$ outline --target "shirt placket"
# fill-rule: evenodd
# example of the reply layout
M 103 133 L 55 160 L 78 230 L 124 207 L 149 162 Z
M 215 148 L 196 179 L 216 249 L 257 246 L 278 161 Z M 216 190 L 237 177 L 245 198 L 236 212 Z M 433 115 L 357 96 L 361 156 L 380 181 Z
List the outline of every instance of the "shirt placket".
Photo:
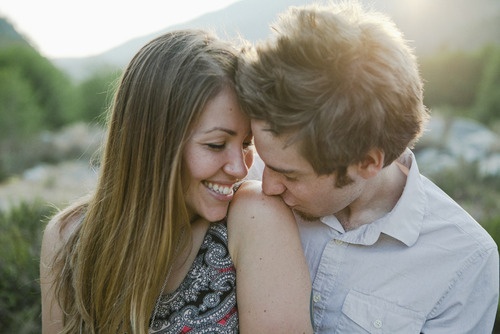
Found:
M 345 254 L 348 243 L 338 239 L 332 239 L 327 244 L 323 251 L 319 264 L 317 272 L 313 282 L 312 291 L 312 300 L 314 312 L 314 323 L 315 331 L 320 331 L 324 326 L 329 327 L 332 320 L 332 309 L 336 309 L 335 304 L 341 301 L 335 301 L 334 296 L 337 287 L 339 283 L 339 275 L 344 264 Z

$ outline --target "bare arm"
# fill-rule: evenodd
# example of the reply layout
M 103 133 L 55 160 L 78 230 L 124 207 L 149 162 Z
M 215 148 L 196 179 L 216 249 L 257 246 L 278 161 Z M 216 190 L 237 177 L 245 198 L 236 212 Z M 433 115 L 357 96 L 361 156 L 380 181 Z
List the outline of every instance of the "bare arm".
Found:
M 309 308 L 311 287 L 310 277 L 300 241 L 298 230 L 293 214 L 279 197 L 270 197 L 262 194 L 260 182 L 245 182 L 237 192 L 230 207 L 228 215 L 229 247 L 236 269 L 237 298 L 240 328 L 241 333 L 312 333 Z
M 45 229 L 42 241 L 40 264 L 41 305 L 42 307 L 42 334 L 52 334 L 59 333 L 63 327 L 63 313 L 56 299 L 53 283 L 55 276 L 53 268 L 53 261 L 59 250 L 68 239 L 73 232 L 78 223 L 76 220 L 71 222 L 64 228 L 63 233 L 60 232 L 62 222 L 57 215 L 48 224 Z
M 62 330 L 62 326 L 63 316 L 58 304 L 55 299 L 54 292 L 52 285 L 53 279 L 53 273 L 51 269 L 52 263 L 57 251 L 61 244 L 58 221 L 52 219 L 47 226 L 44 232 L 42 243 L 40 265 L 41 302 L 42 310 L 42 332 L 45 334 L 57 333 Z

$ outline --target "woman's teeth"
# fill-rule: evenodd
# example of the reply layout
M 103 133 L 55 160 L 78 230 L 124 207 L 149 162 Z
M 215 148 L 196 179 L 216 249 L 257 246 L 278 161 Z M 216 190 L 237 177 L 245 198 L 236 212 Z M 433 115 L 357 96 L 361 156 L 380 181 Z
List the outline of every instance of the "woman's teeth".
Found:
M 227 195 L 231 193 L 232 191 L 232 186 L 226 186 L 215 184 L 209 182 L 205 182 L 205 185 L 210 189 L 220 194 Z

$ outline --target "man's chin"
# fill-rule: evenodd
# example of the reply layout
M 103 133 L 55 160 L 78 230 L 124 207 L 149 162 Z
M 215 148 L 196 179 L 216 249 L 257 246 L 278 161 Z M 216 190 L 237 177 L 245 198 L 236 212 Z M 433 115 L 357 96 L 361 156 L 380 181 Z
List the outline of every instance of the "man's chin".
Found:
M 293 209 L 294 214 L 296 215 L 304 221 L 309 222 L 318 220 L 320 217 L 315 216 L 304 212 L 296 209 Z

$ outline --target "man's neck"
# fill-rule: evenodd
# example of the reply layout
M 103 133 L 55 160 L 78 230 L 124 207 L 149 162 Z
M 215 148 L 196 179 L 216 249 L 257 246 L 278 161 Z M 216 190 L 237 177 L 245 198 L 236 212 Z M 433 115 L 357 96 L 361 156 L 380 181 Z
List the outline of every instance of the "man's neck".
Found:
M 395 162 L 380 171 L 377 176 L 366 181 L 363 192 L 356 200 L 343 210 L 339 212 L 335 215 L 343 227 L 345 231 L 352 230 L 357 228 L 363 225 L 371 223 L 381 218 L 391 211 L 397 203 L 403 192 L 406 182 L 406 175 Z

